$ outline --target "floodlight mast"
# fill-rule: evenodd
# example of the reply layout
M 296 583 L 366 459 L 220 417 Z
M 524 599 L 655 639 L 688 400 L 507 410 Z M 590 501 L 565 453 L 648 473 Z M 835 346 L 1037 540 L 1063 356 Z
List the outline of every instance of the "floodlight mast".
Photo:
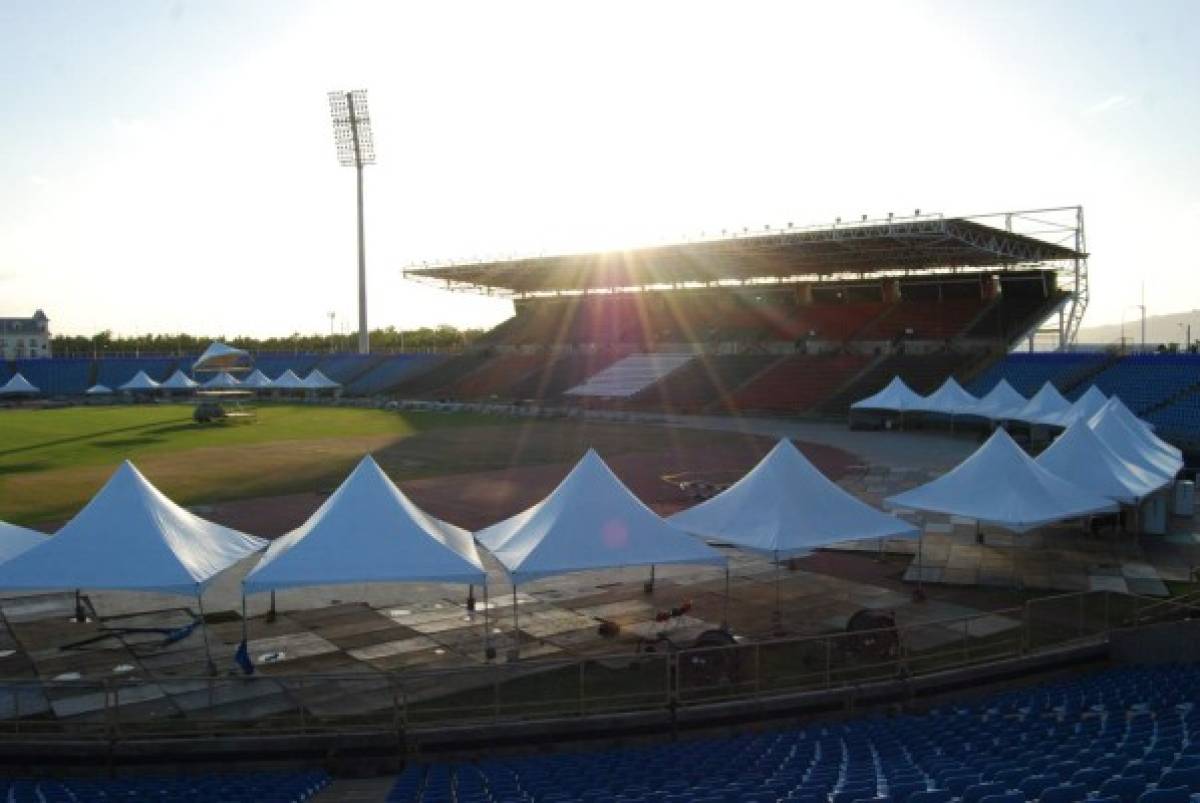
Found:
M 335 142 L 340 163 L 344 166 L 353 166 L 356 170 L 358 269 L 359 319 L 358 352 L 367 355 L 370 349 L 367 308 L 364 220 L 363 215 L 363 166 L 375 162 L 373 140 L 366 100 L 366 90 L 329 92 L 329 97 Z

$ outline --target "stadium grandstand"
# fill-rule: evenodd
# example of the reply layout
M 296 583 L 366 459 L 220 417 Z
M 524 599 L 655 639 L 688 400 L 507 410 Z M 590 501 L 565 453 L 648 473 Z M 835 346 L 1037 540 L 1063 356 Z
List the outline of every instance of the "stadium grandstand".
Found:
M 1071 208 L 957 218 L 928 215 L 803 228 L 794 226 L 627 251 L 411 267 L 405 276 L 454 290 L 512 296 L 516 314 L 487 335 L 457 374 L 450 367 L 408 384 L 402 391 L 418 398 L 566 401 L 685 411 L 756 411 L 793 414 L 840 412 L 854 393 L 871 393 L 898 372 L 916 387 L 936 387 L 949 373 L 966 378 L 1003 356 L 1018 342 L 1040 340 L 1060 349 L 1072 343 L 1087 303 L 1087 261 L 1080 208 Z

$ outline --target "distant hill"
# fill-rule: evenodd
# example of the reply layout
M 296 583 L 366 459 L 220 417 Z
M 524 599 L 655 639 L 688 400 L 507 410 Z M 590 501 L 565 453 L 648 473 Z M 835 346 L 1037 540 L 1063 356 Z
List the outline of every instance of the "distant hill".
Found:
M 1193 342 L 1200 340 L 1200 309 L 1187 312 L 1150 316 L 1146 317 L 1146 344 L 1173 343 L 1183 344 L 1187 325 L 1191 324 L 1191 337 Z M 1078 334 L 1078 342 L 1082 344 L 1116 344 L 1120 342 L 1122 327 L 1120 323 L 1082 327 Z M 1124 331 L 1126 342 L 1133 345 L 1139 344 L 1141 337 L 1141 319 L 1131 310 L 1132 318 L 1125 320 Z

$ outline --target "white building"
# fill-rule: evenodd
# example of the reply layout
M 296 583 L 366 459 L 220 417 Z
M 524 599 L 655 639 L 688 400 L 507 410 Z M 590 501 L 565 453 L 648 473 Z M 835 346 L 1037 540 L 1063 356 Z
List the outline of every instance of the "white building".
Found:
M 9 360 L 51 357 L 51 336 L 48 324 L 49 319 L 40 308 L 30 318 L 0 318 L 0 359 Z

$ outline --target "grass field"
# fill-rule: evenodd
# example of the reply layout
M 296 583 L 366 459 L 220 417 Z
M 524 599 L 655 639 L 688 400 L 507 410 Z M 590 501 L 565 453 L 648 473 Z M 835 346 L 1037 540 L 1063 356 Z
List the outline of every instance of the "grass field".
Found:
M 140 405 L 39 410 L 0 410 L 0 520 L 21 524 L 55 523 L 68 519 L 97 491 L 122 459 L 132 459 L 148 478 L 175 501 L 188 505 L 334 488 L 364 454 L 373 453 L 391 476 L 398 480 L 574 461 L 588 445 L 597 447 L 604 456 L 745 442 L 740 435 L 570 420 L 541 421 L 469 414 L 401 413 L 376 410 L 293 405 L 262 405 L 256 423 L 241 425 L 199 425 L 192 422 L 189 405 Z
M 449 416 L 307 406 L 262 406 L 256 423 L 245 425 L 199 425 L 192 422 L 190 405 L 143 405 L 0 411 L 0 520 L 25 523 L 67 518 L 96 491 L 120 461 L 130 458 L 167 493 L 183 503 L 247 497 L 320 487 L 340 477 L 363 454 L 383 449 L 424 430 L 471 426 L 495 421 L 478 416 Z

